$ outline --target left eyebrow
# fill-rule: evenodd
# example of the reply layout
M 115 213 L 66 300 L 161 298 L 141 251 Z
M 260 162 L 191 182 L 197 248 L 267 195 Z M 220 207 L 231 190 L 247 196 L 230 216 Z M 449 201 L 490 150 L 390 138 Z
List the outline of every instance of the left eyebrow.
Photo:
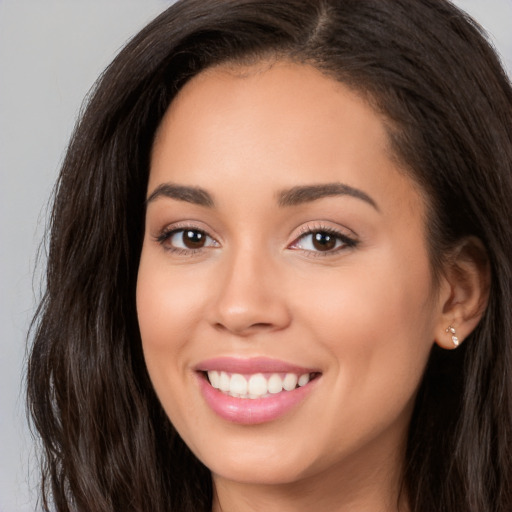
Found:
M 361 200 L 367 203 L 378 211 L 380 211 L 376 202 L 366 193 L 358 189 L 342 183 L 328 183 L 315 185 L 298 186 L 285 190 L 281 191 L 277 194 L 278 200 L 278 205 L 282 207 L 294 206 L 332 196 L 350 196 Z

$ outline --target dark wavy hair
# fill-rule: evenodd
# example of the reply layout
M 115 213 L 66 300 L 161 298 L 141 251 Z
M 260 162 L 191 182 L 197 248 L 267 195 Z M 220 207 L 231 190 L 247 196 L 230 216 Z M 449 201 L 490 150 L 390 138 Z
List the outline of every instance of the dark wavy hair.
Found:
M 512 374 L 512 86 L 478 24 L 445 0 L 182 0 L 171 6 L 132 39 L 98 80 L 71 140 L 57 184 L 49 226 L 48 257 L 45 292 L 34 319 L 27 379 L 29 413 L 42 441 L 42 504 L 45 510 L 84 512 L 194 512 L 211 510 L 213 492 L 210 473 L 187 448 L 164 413 L 151 386 L 143 358 L 135 304 L 136 279 L 142 243 L 150 153 L 155 131 L 177 91 L 192 77 L 206 68 L 224 63 L 245 64 L 269 57 L 310 64 L 357 91 L 384 117 L 399 165 L 419 184 L 429 200 L 429 248 L 433 269 L 440 269 L 446 252 L 464 237 L 478 236 L 487 250 L 491 272 L 489 304 L 478 327 L 458 350 L 444 351 L 434 346 L 417 398 L 408 438 L 403 484 L 412 512 L 510 512 L 512 508 Z

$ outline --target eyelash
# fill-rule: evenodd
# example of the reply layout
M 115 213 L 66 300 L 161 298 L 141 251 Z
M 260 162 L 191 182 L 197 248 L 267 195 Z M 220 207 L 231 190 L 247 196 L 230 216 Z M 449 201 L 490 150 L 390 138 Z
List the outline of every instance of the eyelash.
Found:
M 175 247 L 168 243 L 171 238 L 177 234 L 187 232 L 187 231 L 199 234 L 214 241 L 218 246 L 218 242 L 205 231 L 204 230 L 192 225 L 186 225 L 184 226 L 174 226 L 169 228 L 165 228 L 155 239 L 165 250 L 180 256 L 192 256 L 196 255 L 209 246 L 196 248 L 183 248 Z
M 306 226 L 301 229 L 301 234 L 292 243 L 290 247 L 296 246 L 307 237 L 316 234 L 322 234 L 331 236 L 335 238 L 336 243 L 341 242 L 339 246 L 331 250 L 323 251 L 317 251 L 296 247 L 297 250 L 301 250 L 306 256 L 315 258 L 320 257 L 327 257 L 336 255 L 340 252 L 354 248 L 358 245 L 359 241 L 349 236 L 334 228 L 322 225 L 315 225 L 313 226 Z
M 344 250 L 355 248 L 359 242 L 353 238 L 335 229 L 321 225 L 316 226 L 306 226 L 301 229 L 301 233 L 288 247 L 302 252 L 308 257 L 326 257 L 334 255 Z M 218 246 L 218 242 L 205 231 L 193 225 L 187 225 L 183 226 L 174 226 L 163 230 L 155 239 L 165 250 L 180 256 L 194 256 L 206 249 Z M 183 248 L 171 246 L 168 242 L 173 236 L 188 231 L 193 232 L 213 241 L 212 245 L 195 248 Z M 334 237 L 335 243 L 342 242 L 339 246 L 331 250 L 321 251 L 310 250 L 299 247 L 300 241 L 315 234 L 322 234 Z

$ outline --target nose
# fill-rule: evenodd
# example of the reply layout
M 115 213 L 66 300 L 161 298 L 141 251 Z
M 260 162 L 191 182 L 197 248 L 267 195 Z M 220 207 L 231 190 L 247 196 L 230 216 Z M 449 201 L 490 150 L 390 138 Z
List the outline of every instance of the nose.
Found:
M 223 262 L 223 267 L 218 277 L 216 295 L 212 302 L 211 315 L 211 322 L 216 329 L 224 330 L 242 337 L 249 336 L 256 333 L 276 331 L 286 328 L 291 320 L 282 270 L 270 257 L 264 255 L 257 251 L 242 251 Z

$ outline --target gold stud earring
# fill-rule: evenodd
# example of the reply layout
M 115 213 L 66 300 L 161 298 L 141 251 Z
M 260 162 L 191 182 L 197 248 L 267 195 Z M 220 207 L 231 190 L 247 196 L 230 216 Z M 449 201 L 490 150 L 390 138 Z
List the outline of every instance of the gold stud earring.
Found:
M 445 331 L 446 333 L 450 333 L 452 341 L 455 347 L 458 347 L 459 345 L 459 340 L 457 336 L 456 335 L 456 331 L 454 327 L 450 325 Z

